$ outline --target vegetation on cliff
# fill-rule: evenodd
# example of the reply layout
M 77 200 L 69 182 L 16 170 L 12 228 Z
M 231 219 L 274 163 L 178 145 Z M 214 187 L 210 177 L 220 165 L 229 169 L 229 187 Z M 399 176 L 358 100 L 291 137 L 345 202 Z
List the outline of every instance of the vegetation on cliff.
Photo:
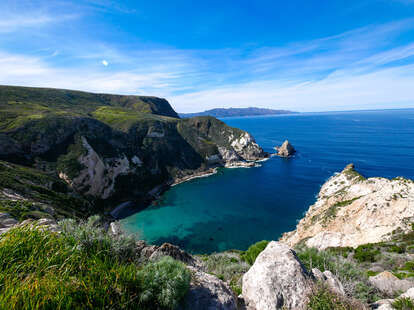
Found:
M 132 200 L 142 204 L 152 198 L 148 194 L 158 187 L 173 182 L 196 172 L 206 171 L 212 166 L 224 165 L 229 161 L 233 162 L 260 159 L 266 155 L 247 132 L 231 127 L 212 117 L 199 117 L 191 119 L 181 120 L 166 100 L 154 97 L 96 94 L 69 90 L 0 86 L 0 159 L 45 171 L 52 177 L 58 177 L 65 181 L 75 192 L 103 207 L 108 210 L 117 203 Z
M 154 262 L 142 261 L 135 247 L 135 240 L 129 237 L 119 236 L 110 236 L 97 225 L 97 217 L 92 217 L 85 224 L 67 220 L 61 223 L 62 233 L 55 233 L 46 229 L 36 228 L 29 225 L 15 228 L 0 236 L 0 309 L 108 309 L 174 309 L 187 292 L 191 276 L 189 271 L 182 263 L 166 257 Z

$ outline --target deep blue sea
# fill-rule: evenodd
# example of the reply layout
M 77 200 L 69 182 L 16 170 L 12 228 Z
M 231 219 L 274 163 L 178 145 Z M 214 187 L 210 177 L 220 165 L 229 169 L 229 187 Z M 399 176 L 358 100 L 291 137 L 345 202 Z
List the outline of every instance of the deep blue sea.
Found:
M 135 233 L 150 243 L 159 244 L 166 242 L 176 244 L 193 253 L 207 253 L 232 249 L 245 249 L 254 242 L 265 239 L 276 239 L 284 232 L 294 229 L 297 221 L 314 201 L 321 185 L 333 174 L 340 171 L 349 163 L 354 163 L 358 171 L 367 177 L 378 176 L 390 178 L 400 176 L 414 179 L 414 110 L 388 110 L 378 111 L 327 113 L 308 113 L 291 115 L 222 119 L 230 126 L 241 128 L 251 133 L 259 144 L 268 152 L 274 152 L 273 147 L 288 139 L 299 152 L 293 157 L 288 159 L 273 157 L 256 168 L 221 169 L 218 174 L 208 177 L 196 179 L 176 186 L 165 193 L 159 203 L 121 221 L 127 231 Z

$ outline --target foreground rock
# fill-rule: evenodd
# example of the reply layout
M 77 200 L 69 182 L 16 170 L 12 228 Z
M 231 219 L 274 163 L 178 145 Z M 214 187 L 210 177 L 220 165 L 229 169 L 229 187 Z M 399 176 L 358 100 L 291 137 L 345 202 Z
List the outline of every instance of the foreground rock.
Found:
M 338 295 L 343 296 L 345 295 L 345 291 L 343 286 L 341 282 L 333 275 L 331 271 L 327 270 L 323 272 L 316 268 L 312 268 L 312 273 L 316 280 L 327 286 L 330 290 Z
M 381 310 L 392 310 L 396 309 L 391 305 L 394 303 L 395 299 L 381 299 L 383 300 L 379 300 L 373 304 L 371 306 L 372 309 Z M 405 293 L 401 294 L 398 298 L 408 298 L 414 301 L 414 288 L 409 288 Z M 409 309 L 411 308 L 406 308 Z
M 293 146 L 292 146 L 288 140 L 285 140 L 283 144 L 279 147 L 276 147 L 277 152 L 278 151 L 277 155 L 281 157 L 289 157 L 295 154 L 296 152 L 296 151 Z
M 366 179 L 355 170 L 352 164 L 346 167 L 342 172 L 333 176 L 322 186 L 315 204 L 309 208 L 305 216 L 298 224 L 295 231 L 283 234 L 281 241 L 292 247 L 305 239 L 307 246 L 322 249 L 330 247 L 356 247 L 361 244 L 381 242 L 389 239 L 393 231 L 398 229 L 402 232 L 408 232 L 412 230 L 411 225 L 414 219 L 414 182 L 408 179 L 398 178 L 391 180 L 379 177 Z
M 377 275 L 369 278 L 369 282 L 375 287 L 381 291 L 389 295 L 392 295 L 398 292 L 405 291 L 414 286 L 414 282 L 407 280 L 402 280 L 398 278 L 388 271 L 385 271 Z
M 273 241 L 268 244 L 264 251 L 262 251 L 251 268 L 243 277 L 242 295 L 247 309 L 252 310 L 296 309 L 305 309 L 308 301 L 308 297 L 312 292 L 314 285 L 314 279 L 307 271 L 298 259 L 294 251 L 286 245 Z
M 0 213 L 0 234 L 7 232 L 10 229 L 19 222 L 15 219 L 9 214 L 5 212 L 1 212 L 3 213 Z
M 189 290 L 181 306 L 178 310 L 236 310 L 237 308 L 236 299 L 228 285 L 214 276 L 203 272 L 197 269 L 190 267 L 190 269 L 193 273 L 193 275 Z

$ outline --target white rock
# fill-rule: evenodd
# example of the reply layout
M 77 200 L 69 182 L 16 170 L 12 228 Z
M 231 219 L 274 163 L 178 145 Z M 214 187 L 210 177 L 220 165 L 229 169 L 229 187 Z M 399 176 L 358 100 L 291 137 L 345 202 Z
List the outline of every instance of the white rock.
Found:
M 414 282 L 407 280 L 402 280 L 398 278 L 389 271 L 385 271 L 375 276 L 369 277 L 369 281 L 372 285 L 378 289 L 383 292 L 391 295 L 399 291 L 406 291 L 410 288 L 414 286 Z
M 306 305 L 308 301 L 308 296 L 311 294 L 314 283 L 312 278 L 298 259 L 294 251 L 289 248 L 288 246 L 278 242 L 272 241 L 268 245 L 259 255 L 253 265 L 243 277 L 242 293 L 247 309 L 264 310 L 287 309 L 306 309 Z
M 228 285 L 216 277 L 212 275 L 203 272 L 192 267 L 187 267 L 193 272 L 193 276 L 189 290 L 184 299 L 183 304 L 177 310 L 235 310 L 237 309 L 236 303 L 236 299 Z
M 414 218 L 414 181 L 400 178 L 390 180 L 383 178 L 373 178 L 365 179 L 356 172 L 353 165 L 348 165 L 342 172 L 334 175 L 322 186 L 315 204 L 310 207 L 305 216 L 298 224 L 295 231 L 284 234 L 280 240 L 292 247 L 306 239 L 307 246 L 322 249 L 339 246 L 344 247 L 356 247 L 362 244 L 379 242 L 388 240 L 395 229 L 399 228 L 406 232 L 411 231 L 411 223 Z

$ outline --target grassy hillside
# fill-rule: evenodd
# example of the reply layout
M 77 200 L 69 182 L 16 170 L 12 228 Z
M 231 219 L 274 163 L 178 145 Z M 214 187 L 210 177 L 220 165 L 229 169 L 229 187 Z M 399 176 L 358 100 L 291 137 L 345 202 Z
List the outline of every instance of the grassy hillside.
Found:
M 199 117 L 181 120 L 166 100 L 154 97 L 99 94 L 68 90 L 6 86 L 0 86 L 0 160 L 15 164 L 12 169 L 34 168 L 57 180 L 62 179 L 82 197 L 101 205 L 101 211 L 109 210 L 119 203 L 130 200 L 136 201 L 140 205 L 146 203 L 153 198 L 149 193 L 155 188 L 192 173 L 208 170 L 210 156 L 219 154 L 219 147 L 227 148 L 230 152 L 234 152 L 231 143 L 246 132 L 231 127 L 212 117 Z M 248 154 L 248 159 L 264 156 L 263 151 L 255 144 L 242 150 Z M 49 205 L 61 205 L 54 200 L 50 200 Z M 24 193 L 23 198 L 33 200 L 31 196 Z M 75 203 L 73 209 L 82 210 Z M 84 216 L 92 214 L 83 210 Z M 0 191 L 5 187 L 0 182 Z
M 117 108 L 134 113 L 146 113 L 177 118 L 178 116 L 165 99 L 155 97 L 141 96 L 128 96 L 105 94 L 98 94 L 78 91 L 58 89 L 21 87 L 11 86 L 0 86 L 0 109 L 2 113 L 0 115 L 0 131 L 9 131 L 20 127 L 30 121 L 52 116 L 81 117 L 89 117 L 103 107 Z
M 17 165 L 8 162 L 0 161 L 0 212 L 6 212 L 18 220 L 48 218 L 62 219 L 67 217 L 76 218 L 82 218 L 93 213 L 94 210 L 89 202 L 72 191 L 67 184 L 55 176 L 36 169 Z
M 180 262 L 174 260 L 170 257 L 165 257 L 155 262 L 148 261 L 139 251 L 133 238 L 122 236 L 111 236 L 98 226 L 99 221 L 98 217 L 92 217 L 87 222 L 79 223 L 69 220 L 62 221 L 59 226 L 62 233 L 56 233 L 41 229 L 34 229 L 29 225 L 13 229 L 0 236 L 0 309 L 102 309 L 174 309 L 180 302 L 189 288 L 191 275 L 189 270 Z

